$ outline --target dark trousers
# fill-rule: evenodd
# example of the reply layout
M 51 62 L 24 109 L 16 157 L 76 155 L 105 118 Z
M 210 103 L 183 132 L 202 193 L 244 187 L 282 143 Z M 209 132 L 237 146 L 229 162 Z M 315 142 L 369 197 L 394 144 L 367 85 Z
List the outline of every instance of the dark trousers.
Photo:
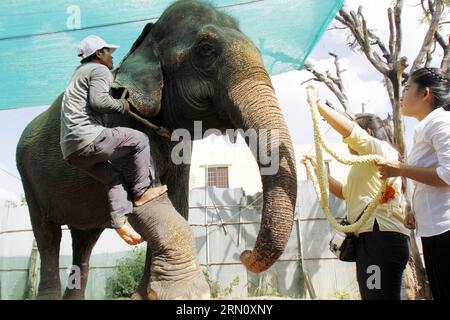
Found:
M 430 237 L 421 237 L 426 271 L 432 291 L 433 299 L 438 300 L 450 300 L 450 230 L 442 234 Z
M 70 155 L 67 160 L 72 165 L 86 171 L 93 177 L 106 185 L 113 228 L 119 228 L 126 220 L 125 215 L 131 213 L 133 209 L 133 200 L 139 197 L 148 189 L 151 184 L 150 169 L 150 150 L 149 141 L 147 135 L 137 130 L 124 127 L 118 127 L 114 128 L 105 128 L 97 138 L 87 146 L 80 150 Z M 109 161 L 126 156 L 130 154 L 133 158 L 132 177 L 131 198 L 130 200 L 124 185 L 124 180 L 122 175 Z
M 379 231 L 378 224 L 375 219 L 374 231 L 362 233 L 359 236 L 356 265 L 357 279 L 362 300 L 400 300 L 400 296 L 403 272 L 409 259 L 409 237 L 398 232 L 393 232 Z

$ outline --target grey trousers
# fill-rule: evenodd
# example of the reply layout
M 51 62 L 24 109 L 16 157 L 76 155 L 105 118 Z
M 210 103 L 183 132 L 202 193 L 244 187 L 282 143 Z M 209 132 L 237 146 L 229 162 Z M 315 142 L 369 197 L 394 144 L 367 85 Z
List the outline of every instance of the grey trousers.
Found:
M 149 141 L 147 135 L 137 130 L 124 127 L 117 127 L 115 128 L 105 128 L 97 138 L 92 143 L 68 156 L 67 161 L 71 165 L 84 170 L 106 186 L 111 217 L 111 223 L 113 228 L 120 228 L 127 220 L 126 215 L 133 212 L 133 200 L 139 197 L 148 189 L 152 182 L 150 170 L 151 161 Z M 124 186 L 124 179 L 120 171 L 111 164 L 110 160 L 117 159 L 130 154 L 133 158 L 132 179 L 131 195 L 129 196 Z

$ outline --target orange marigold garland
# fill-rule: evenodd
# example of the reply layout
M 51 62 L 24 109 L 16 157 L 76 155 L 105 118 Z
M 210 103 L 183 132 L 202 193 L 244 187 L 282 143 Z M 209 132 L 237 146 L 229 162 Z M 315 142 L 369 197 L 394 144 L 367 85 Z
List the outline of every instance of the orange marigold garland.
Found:
M 387 184 L 386 189 L 380 200 L 380 204 L 385 204 L 391 199 L 395 198 L 396 192 L 392 185 L 388 185 Z

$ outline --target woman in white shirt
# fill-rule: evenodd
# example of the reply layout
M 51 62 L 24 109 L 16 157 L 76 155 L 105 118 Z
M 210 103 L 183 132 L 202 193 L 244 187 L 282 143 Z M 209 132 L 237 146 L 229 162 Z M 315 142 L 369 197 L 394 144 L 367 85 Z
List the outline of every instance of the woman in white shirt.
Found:
M 415 129 L 414 144 L 408 159 L 408 164 L 403 164 L 399 162 L 390 162 L 379 165 L 379 170 L 383 178 L 403 176 L 410 179 L 413 183 L 413 190 L 411 194 L 411 203 L 413 214 L 406 215 L 405 226 L 411 229 L 417 228 L 417 235 L 421 237 L 426 269 L 434 299 L 439 300 L 450 300 L 450 111 L 450 82 L 449 75 L 435 68 L 423 68 L 413 72 L 404 89 L 401 112 L 405 116 L 413 117 L 420 121 Z

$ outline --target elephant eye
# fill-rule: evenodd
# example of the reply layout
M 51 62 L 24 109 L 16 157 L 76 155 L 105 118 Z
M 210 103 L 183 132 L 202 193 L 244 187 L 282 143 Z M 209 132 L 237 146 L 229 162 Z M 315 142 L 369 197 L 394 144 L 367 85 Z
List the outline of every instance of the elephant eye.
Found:
M 215 48 L 209 43 L 203 43 L 199 46 L 198 51 L 198 52 L 200 55 L 210 57 L 215 55 Z

